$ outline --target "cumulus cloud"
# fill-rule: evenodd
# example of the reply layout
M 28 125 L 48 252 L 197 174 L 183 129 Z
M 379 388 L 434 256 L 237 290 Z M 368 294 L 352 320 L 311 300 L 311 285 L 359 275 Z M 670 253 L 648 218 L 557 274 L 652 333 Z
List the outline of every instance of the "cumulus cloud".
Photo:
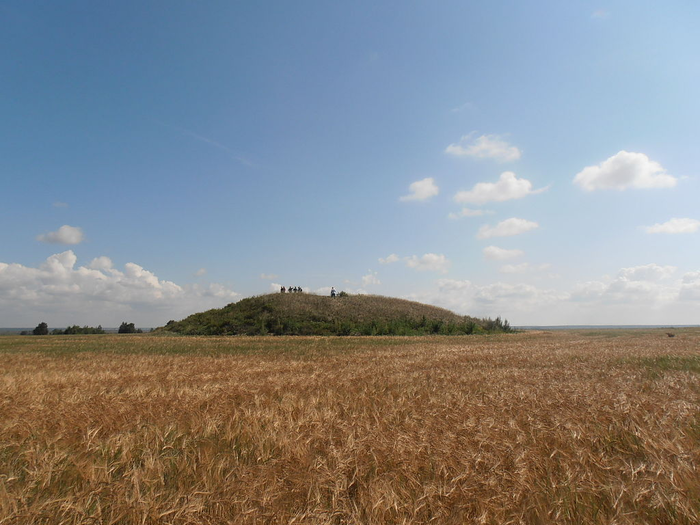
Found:
M 523 250 L 513 249 L 510 250 L 491 245 L 493 246 L 484 247 L 483 252 L 486 259 L 491 260 L 496 260 L 498 261 L 510 259 L 518 257 L 524 254 Z
M 550 309 L 554 311 L 561 310 L 561 306 L 568 298 L 568 293 L 550 289 L 544 289 L 525 283 L 513 284 L 498 282 L 486 285 L 480 285 L 467 280 L 439 279 L 436 283 L 437 287 L 427 291 L 411 294 L 408 298 L 444 307 L 459 313 L 479 317 L 489 317 L 504 316 L 514 324 L 531 322 L 528 316 Z
M 472 141 L 473 134 L 462 136 L 458 143 L 451 144 L 446 148 L 445 152 L 455 156 L 461 156 L 492 159 L 503 162 L 514 161 L 520 158 L 522 152 L 516 147 L 511 145 L 499 135 L 483 135 Z
M 678 268 L 671 266 L 663 266 L 652 263 L 651 264 L 622 268 L 614 279 L 607 281 L 591 281 L 576 285 L 572 291 L 572 300 L 606 303 L 631 304 L 645 304 L 651 306 L 670 302 L 678 298 L 679 289 L 678 284 L 670 279 Z
M 415 255 L 405 258 L 407 267 L 422 271 L 434 271 L 442 273 L 447 273 L 451 263 L 443 254 L 427 253 L 420 257 Z
M 413 182 L 409 187 L 409 194 L 404 196 L 400 197 L 400 201 L 422 201 L 439 194 L 439 189 L 432 177 L 428 177 L 419 181 Z
M 161 279 L 153 273 L 134 263 L 127 263 L 122 270 L 114 268 L 110 259 L 104 256 L 96 258 L 87 266 L 77 266 L 77 255 L 71 250 L 49 256 L 38 268 L 16 264 L 0 263 L 0 316 L 8 323 L 26 324 L 28 320 L 41 318 L 55 325 L 80 324 L 101 324 L 105 326 L 114 325 L 132 316 L 143 326 L 163 324 L 169 319 L 180 318 L 195 312 L 223 305 L 236 299 L 240 295 L 220 284 L 213 283 L 207 286 L 193 285 L 180 286 L 173 282 Z
M 509 264 L 501 266 L 502 267 L 498 270 L 502 273 L 507 274 L 522 274 L 536 272 L 540 272 L 549 269 L 550 265 L 546 263 L 538 265 L 532 265 L 526 262 L 519 264 L 515 265 Z
M 389 264 L 397 262 L 400 260 L 400 257 L 396 254 L 393 253 L 391 254 L 385 258 L 379 258 L 378 261 L 381 264 Z
M 482 204 L 489 202 L 502 202 L 504 201 L 523 198 L 529 195 L 537 194 L 547 190 L 547 187 L 533 190 L 532 183 L 525 179 L 518 179 L 513 172 L 503 172 L 497 183 L 487 183 L 483 182 L 477 183 L 470 191 L 460 191 L 454 196 L 454 200 L 461 203 Z
M 365 287 L 372 285 L 378 285 L 382 283 L 377 276 L 377 272 L 373 272 L 372 270 L 368 270 L 368 274 L 364 275 L 362 278 L 362 286 Z
M 652 263 L 650 264 L 623 268 L 619 271 L 618 276 L 619 279 L 627 281 L 657 281 L 671 277 L 677 269 L 675 266 L 662 266 Z
M 689 272 L 683 275 L 680 286 L 679 295 L 679 299 L 682 301 L 700 301 L 700 271 L 695 272 Z
M 670 188 L 675 186 L 678 179 L 668 174 L 665 169 L 657 162 L 651 160 L 643 153 L 628 152 L 623 150 L 596 166 L 590 166 L 585 168 L 575 176 L 574 183 L 586 191 L 603 190 L 607 189 L 624 190 L 630 188 L 644 189 L 659 188 Z
M 80 243 L 84 240 L 84 235 L 81 228 L 67 225 L 63 225 L 56 231 L 38 235 L 36 238 L 39 241 L 47 243 L 56 244 L 76 245 Z
M 655 234 L 659 233 L 668 234 L 695 233 L 700 229 L 700 221 L 695 219 L 687 218 L 673 218 L 668 221 L 663 223 L 659 223 L 644 228 L 646 232 L 651 234 Z
M 419 257 L 415 255 L 409 256 L 401 257 L 393 253 L 385 258 L 378 258 L 380 264 L 390 264 L 403 261 L 407 267 L 420 271 L 434 271 L 443 273 L 447 273 L 451 263 L 444 254 L 427 253 Z
M 493 214 L 493 211 L 489 210 L 476 210 L 464 207 L 458 212 L 454 213 L 455 212 L 451 213 L 447 216 L 451 219 L 456 219 L 466 217 L 473 217 L 482 216 L 488 214 Z
M 431 288 L 413 293 L 405 297 L 450 309 L 459 313 L 480 317 L 493 317 L 500 315 L 516 325 L 598 324 L 603 325 L 626 324 L 697 324 L 697 309 L 700 304 L 700 270 L 686 273 L 677 279 L 677 268 L 652 263 L 643 265 L 621 268 L 615 276 L 576 284 L 560 289 L 537 286 L 527 282 L 478 284 L 467 280 L 438 279 Z M 515 272 L 545 269 L 549 265 L 529 266 L 513 265 Z
M 477 234 L 477 239 L 484 239 L 494 237 L 501 237 L 518 235 L 535 229 L 539 227 L 539 224 L 535 222 L 519 218 L 510 218 L 500 222 L 495 226 L 485 225 L 480 228 Z
M 101 257 L 94 258 L 88 266 L 88 268 L 96 270 L 108 270 L 112 269 L 113 264 L 112 260 L 108 257 L 104 256 L 99 256 Z

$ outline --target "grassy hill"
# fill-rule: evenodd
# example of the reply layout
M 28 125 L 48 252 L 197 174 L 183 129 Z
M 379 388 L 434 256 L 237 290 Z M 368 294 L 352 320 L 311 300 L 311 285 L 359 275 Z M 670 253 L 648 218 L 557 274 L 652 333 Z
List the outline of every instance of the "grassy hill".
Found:
M 309 294 L 282 294 L 277 293 L 247 298 L 222 308 L 194 314 L 178 322 L 172 321 L 157 330 L 192 335 L 267 335 L 388 335 L 467 334 L 510 330 L 508 323 L 500 320 L 480 319 L 458 315 L 448 310 L 407 300 L 371 295 L 351 295 L 334 298 Z

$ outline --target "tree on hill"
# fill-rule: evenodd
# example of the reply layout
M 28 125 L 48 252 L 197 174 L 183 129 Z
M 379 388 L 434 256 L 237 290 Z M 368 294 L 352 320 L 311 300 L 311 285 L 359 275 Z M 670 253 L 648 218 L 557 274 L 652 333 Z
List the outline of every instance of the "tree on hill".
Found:
M 118 333 L 136 333 L 137 331 L 135 327 L 134 323 L 130 323 L 122 322 L 118 330 Z
M 41 321 L 33 331 L 34 336 L 35 335 L 48 335 L 49 332 L 47 323 Z

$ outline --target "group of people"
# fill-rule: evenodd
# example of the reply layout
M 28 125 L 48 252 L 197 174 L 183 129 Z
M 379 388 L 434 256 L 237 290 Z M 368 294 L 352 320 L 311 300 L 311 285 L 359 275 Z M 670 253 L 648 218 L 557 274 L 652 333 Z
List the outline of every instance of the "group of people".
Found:
M 280 293 L 303 293 L 303 289 L 300 287 L 292 287 L 286 288 L 283 286 L 281 286 Z M 335 297 L 339 295 L 336 291 L 334 287 L 331 287 L 330 295 L 331 297 Z

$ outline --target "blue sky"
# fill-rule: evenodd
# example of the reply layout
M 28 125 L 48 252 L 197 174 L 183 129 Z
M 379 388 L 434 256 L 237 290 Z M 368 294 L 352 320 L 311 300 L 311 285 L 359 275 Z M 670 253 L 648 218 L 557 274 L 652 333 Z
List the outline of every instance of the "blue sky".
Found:
M 116 3 L 7 1 L 0 4 L 0 168 L 2 195 L 0 241 L 0 326 L 88 324 L 156 326 L 188 314 L 292 284 L 323 294 L 330 288 L 416 299 L 477 316 L 505 316 L 513 324 L 696 324 L 700 316 L 700 195 L 698 141 L 700 66 L 700 5 L 691 1 L 391 2 L 120 2 Z

